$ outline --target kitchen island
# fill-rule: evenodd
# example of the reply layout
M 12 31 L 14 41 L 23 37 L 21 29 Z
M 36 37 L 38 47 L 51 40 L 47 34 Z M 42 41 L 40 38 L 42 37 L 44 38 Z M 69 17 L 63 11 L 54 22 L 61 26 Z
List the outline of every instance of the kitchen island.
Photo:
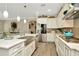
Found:
M 77 40 L 72 38 L 70 42 L 67 42 L 67 40 L 64 36 L 60 34 L 56 34 L 56 41 L 55 39 L 56 48 L 58 55 L 63 56 L 79 56 L 79 40 L 76 41 L 78 42 L 74 42 Z
M 24 43 L 25 39 L 18 39 L 20 40 L 16 39 L 12 39 L 8 40 L 0 39 L 0 56 L 14 56 L 15 55 L 16 56 L 25 54 L 24 53 L 24 50 L 23 52 L 24 47 Z
M 10 36 L 13 38 L 9 39 L 10 38 L 4 39 L 0 39 L 0 56 L 31 56 L 34 51 L 36 48 L 36 44 L 37 34 L 27 34 L 23 35 L 18 35 Z

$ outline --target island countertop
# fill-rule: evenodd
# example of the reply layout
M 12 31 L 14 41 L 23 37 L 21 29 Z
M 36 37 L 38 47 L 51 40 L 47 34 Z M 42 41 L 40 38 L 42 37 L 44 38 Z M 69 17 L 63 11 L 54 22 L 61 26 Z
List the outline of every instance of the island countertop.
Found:
M 8 49 L 20 43 L 25 41 L 25 39 L 14 39 L 8 40 L 0 39 L 0 48 L 7 49 Z
M 39 34 L 25 34 L 23 35 L 15 35 L 14 38 L 16 39 L 27 36 L 33 36 L 34 37 L 38 35 Z

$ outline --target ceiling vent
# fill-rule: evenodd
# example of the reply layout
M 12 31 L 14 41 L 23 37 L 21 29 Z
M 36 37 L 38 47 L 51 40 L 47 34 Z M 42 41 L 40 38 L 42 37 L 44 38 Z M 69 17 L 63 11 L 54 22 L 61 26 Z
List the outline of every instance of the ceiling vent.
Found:
M 28 7 L 26 6 L 28 5 L 24 4 L 24 8 Z
M 41 8 L 42 7 L 46 6 L 46 4 L 41 4 Z

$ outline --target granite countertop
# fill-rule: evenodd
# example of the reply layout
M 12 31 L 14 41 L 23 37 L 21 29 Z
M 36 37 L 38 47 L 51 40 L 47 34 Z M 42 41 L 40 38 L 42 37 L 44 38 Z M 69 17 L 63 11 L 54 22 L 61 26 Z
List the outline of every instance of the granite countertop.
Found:
M 27 38 L 25 39 L 21 38 L 24 37 L 28 37 L 31 38 L 37 36 L 39 34 L 27 34 L 23 35 L 17 35 L 13 36 L 13 39 L 5 39 L 7 40 L 3 39 L 0 39 L 0 48 L 8 49 L 22 42 L 27 41 Z M 20 39 L 19 40 L 19 38 L 20 38 Z
M 20 43 L 25 41 L 25 39 L 21 39 L 17 40 L 19 39 L 14 39 L 8 40 L 0 39 L 0 48 L 7 49 L 8 49 Z
M 70 49 L 75 49 L 73 50 L 79 51 L 79 40 L 78 40 L 74 38 L 73 37 L 69 43 L 67 40 L 63 35 L 64 34 L 56 34 L 56 38 L 57 37 L 67 45 Z
M 27 36 L 30 36 L 28 37 L 33 36 L 34 37 L 38 35 L 39 34 L 27 34 L 23 35 L 15 35 L 14 38 L 18 39 L 19 38 Z

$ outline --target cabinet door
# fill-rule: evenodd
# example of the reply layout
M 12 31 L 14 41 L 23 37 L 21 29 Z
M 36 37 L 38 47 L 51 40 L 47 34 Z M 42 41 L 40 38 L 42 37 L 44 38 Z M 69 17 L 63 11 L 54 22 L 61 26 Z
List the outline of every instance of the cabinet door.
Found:
M 47 18 L 38 18 L 37 21 L 37 23 L 42 24 L 47 24 Z
M 76 52 L 76 56 L 79 56 L 79 51 L 74 51 Z
M 9 55 L 15 55 L 20 53 L 20 51 L 24 50 L 24 42 L 22 42 L 18 44 L 9 49 Z
M 47 21 L 47 28 L 57 28 L 56 19 L 57 18 L 48 18 Z
M 58 38 L 56 38 L 56 49 L 59 56 L 63 55 L 62 54 L 61 49 L 62 51 L 60 39 Z
M 25 47 L 25 56 L 31 56 L 35 49 L 35 41 L 33 41 Z
M 63 27 L 73 27 L 73 20 L 63 20 Z
M 51 33 L 47 33 L 47 41 L 50 42 L 54 42 L 54 35 Z
M 65 46 L 65 56 L 70 56 L 71 52 L 70 54 L 71 51 L 70 49 L 66 44 Z
M 61 40 L 59 39 L 61 38 L 56 37 L 56 42 L 55 40 L 56 44 L 56 48 L 58 55 L 63 56 L 65 55 L 65 45 L 63 41 Z
M 79 56 L 79 51 L 72 49 L 71 52 L 71 56 Z
M 42 42 L 47 42 L 47 34 L 42 34 Z
M 19 53 L 15 54 L 15 56 L 24 56 L 24 51 L 22 50 L 18 51 L 20 52 L 16 51 Z

